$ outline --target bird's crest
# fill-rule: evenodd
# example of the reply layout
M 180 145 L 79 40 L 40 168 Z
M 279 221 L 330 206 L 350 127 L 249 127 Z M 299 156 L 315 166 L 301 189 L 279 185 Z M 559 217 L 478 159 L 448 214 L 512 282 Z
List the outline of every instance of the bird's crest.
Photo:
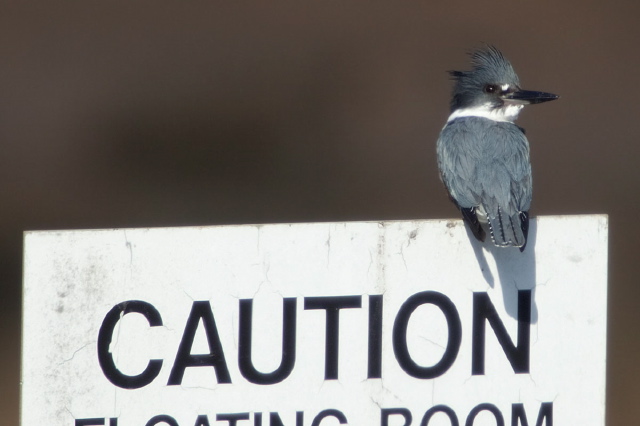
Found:
M 472 99 L 474 93 L 478 93 L 485 84 L 506 84 L 519 86 L 519 79 L 511 64 L 495 46 L 487 45 L 482 48 L 470 52 L 472 69 L 469 71 L 448 71 L 455 82 L 453 93 L 452 110 L 460 106 L 464 103 L 463 99 Z

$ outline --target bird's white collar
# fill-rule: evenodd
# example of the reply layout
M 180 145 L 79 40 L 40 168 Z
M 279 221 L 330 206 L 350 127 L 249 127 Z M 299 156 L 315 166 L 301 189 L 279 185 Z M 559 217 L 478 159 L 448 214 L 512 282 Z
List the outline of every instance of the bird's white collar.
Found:
M 481 117 L 500 122 L 514 122 L 517 118 L 520 111 L 524 105 L 516 103 L 511 103 L 499 108 L 492 107 L 489 103 L 475 107 L 458 109 L 452 112 L 447 121 L 449 123 L 457 118 L 468 117 Z

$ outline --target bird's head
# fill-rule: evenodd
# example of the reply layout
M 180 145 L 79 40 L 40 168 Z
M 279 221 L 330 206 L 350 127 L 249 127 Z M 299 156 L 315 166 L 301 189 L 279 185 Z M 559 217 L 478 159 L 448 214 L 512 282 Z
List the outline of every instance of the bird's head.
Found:
M 522 90 L 520 86 L 519 79 L 512 66 L 499 50 L 492 46 L 472 52 L 471 56 L 473 69 L 469 71 L 449 71 L 455 82 L 451 107 L 452 117 L 475 116 L 490 118 L 497 121 L 514 121 L 524 105 L 540 103 L 558 99 L 557 95 L 545 92 Z

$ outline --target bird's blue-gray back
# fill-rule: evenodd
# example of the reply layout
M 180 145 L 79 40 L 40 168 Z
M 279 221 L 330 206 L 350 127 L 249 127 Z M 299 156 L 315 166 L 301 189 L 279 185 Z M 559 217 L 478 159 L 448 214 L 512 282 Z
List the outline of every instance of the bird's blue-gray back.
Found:
M 493 230 L 508 224 L 499 222 L 512 222 L 520 228 L 520 212 L 527 212 L 530 206 L 532 190 L 531 169 L 529 158 L 529 147 L 526 137 L 519 127 L 509 122 L 500 122 L 479 117 L 464 117 L 453 120 L 445 126 L 437 143 L 438 161 L 443 181 L 452 196 L 461 208 L 474 208 L 481 206 L 486 212 Z M 500 245 L 508 243 L 510 239 L 514 242 L 523 238 L 522 230 L 506 230 L 506 235 L 495 235 L 494 241 Z

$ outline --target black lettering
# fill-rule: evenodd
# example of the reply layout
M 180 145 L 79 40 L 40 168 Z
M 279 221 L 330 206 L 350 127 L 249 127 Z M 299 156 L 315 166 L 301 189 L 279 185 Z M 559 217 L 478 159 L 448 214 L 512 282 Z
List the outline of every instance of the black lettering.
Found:
M 210 426 L 210 424 L 207 415 L 198 415 L 196 422 L 194 426 Z
M 109 421 L 109 426 L 118 426 L 118 419 L 116 418 L 110 418 Z
M 544 421 L 547 426 L 553 426 L 553 402 L 545 402 L 541 404 L 536 423 L 536 426 L 542 426 Z M 518 426 L 520 421 L 521 426 L 529 426 L 524 407 L 523 403 L 513 403 L 512 406 L 512 426 Z
M 530 336 L 531 314 L 531 290 L 518 290 L 518 320 L 517 345 L 513 344 L 487 293 L 483 292 L 474 292 L 473 299 L 472 342 L 472 375 L 485 375 L 485 319 L 489 322 L 501 346 L 515 373 L 530 373 Z
M 381 378 L 382 354 L 382 327 L 383 305 L 383 295 L 369 295 L 369 325 L 368 356 L 368 378 Z
M 282 356 L 280 365 L 277 369 L 270 373 L 262 373 L 256 370 L 252 362 L 252 313 L 253 299 L 240 299 L 239 345 L 238 352 L 238 361 L 241 374 L 251 383 L 263 385 L 269 385 L 281 382 L 288 377 L 294 367 L 296 356 L 296 308 L 297 306 L 295 298 L 284 298 L 283 303 Z
M 345 308 L 361 308 L 361 296 L 335 296 L 331 297 L 305 297 L 305 301 L 304 310 L 324 309 L 326 313 L 325 355 L 325 380 L 338 379 L 339 329 L 339 310 Z
M 285 426 L 282 421 L 277 412 L 271 412 L 270 415 L 270 419 L 269 426 Z M 296 414 L 296 421 L 295 426 L 303 426 L 303 412 L 301 411 L 297 411 Z
M 404 408 L 382 408 L 381 411 L 381 426 L 389 426 L 389 417 L 393 415 L 399 415 L 403 416 L 405 422 L 403 426 L 407 426 L 411 425 L 412 421 L 412 414 L 408 409 Z
M 488 411 L 492 413 L 496 420 L 496 426 L 504 426 L 504 419 L 500 411 L 495 405 L 487 403 L 483 403 L 485 404 L 480 404 L 472 409 L 469 414 L 465 422 L 465 426 L 473 426 L 476 416 L 482 411 Z
M 284 425 L 277 412 L 271 412 L 269 417 L 270 421 L 269 426 L 284 426 Z M 304 417 L 304 413 L 301 411 L 296 411 L 296 421 L 295 426 L 303 426 Z M 262 426 L 262 413 L 254 413 L 254 426 Z
M 170 426 L 179 426 L 178 422 L 172 417 L 167 415 L 157 415 L 152 418 L 147 422 L 145 426 L 153 426 L 163 422 Z
M 98 334 L 97 350 L 98 360 L 104 375 L 113 385 L 126 389 L 135 389 L 143 387 L 151 383 L 157 376 L 161 369 L 163 361 L 159 359 L 154 359 L 150 360 L 146 368 L 141 374 L 133 376 L 126 375 L 119 371 L 115 364 L 113 357 L 109 349 L 112 341 L 113 333 L 116 325 L 122 316 L 131 313 L 137 313 L 142 315 L 148 320 L 150 327 L 162 326 L 162 319 L 159 312 L 150 304 L 146 302 L 137 300 L 131 300 L 119 304 L 115 306 L 108 312 L 103 321 Z
M 246 413 L 239 413 L 217 414 L 216 416 L 216 420 L 219 421 L 227 421 L 229 422 L 229 426 L 236 426 L 238 421 L 243 420 L 249 420 L 249 414 L 248 412 Z
M 462 332 L 461 321 L 455 306 L 448 297 L 441 293 L 433 291 L 424 291 L 413 295 L 406 300 L 397 314 L 393 329 L 393 346 L 396 359 L 405 372 L 411 376 L 422 379 L 432 379 L 445 373 L 455 361 L 461 344 Z M 432 304 L 439 308 L 443 313 L 447 322 L 448 330 L 448 339 L 445 351 L 440 361 L 431 367 L 424 367 L 417 364 L 410 356 L 407 343 L 407 328 L 411 316 L 416 308 L 424 304 Z
M 75 426 L 102 426 L 105 424 L 103 418 L 88 418 L 84 419 L 75 419 Z
M 316 416 L 312 422 L 311 426 L 319 426 L 321 422 L 324 418 L 331 417 L 337 418 L 340 424 L 347 424 L 347 420 L 345 416 L 341 411 L 334 409 L 327 409 L 322 411 Z
M 197 367 L 210 366 L 215 369 L 217 379 L 219 383 L 231 383 L 231 381 L 217 329 L 211 306 L 209 301 L 195 301 L 185 327 L 184 333 L 180 342 L 176 358 L 169 377 L 167 385 L 181 385 L 186 367 Z M 191 355 L 191 350 L 196 332 L 201 318 L 204 327 L 210 352 L 207 354 Z
M 449 419 L 451 426 L 459 426 L 459 422 L 454 410 L 449 407 L 445 405 L 437 405 L 427 410 L 421 421 L 420 426 L 428 426 L 431 419 L 436 413 L 440 412 L 446 414 Z

